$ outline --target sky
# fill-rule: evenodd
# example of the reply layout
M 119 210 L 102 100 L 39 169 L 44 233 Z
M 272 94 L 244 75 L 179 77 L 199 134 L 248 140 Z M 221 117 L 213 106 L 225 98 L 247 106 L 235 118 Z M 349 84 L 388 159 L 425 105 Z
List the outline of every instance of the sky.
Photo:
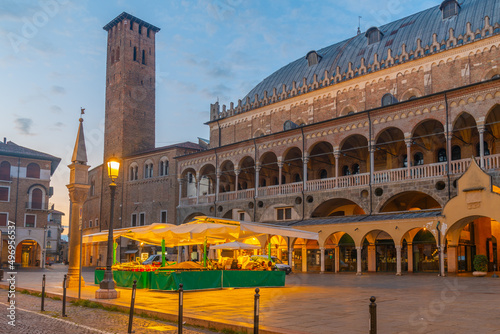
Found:
M 352 0 L 348 1 L 330 0 L 269 0 L 153 0 L 143 1 L 121 0 L 1 0 L 0 5 L 0 116 L 0 140 L 4 137 L 16 144 L 57 156 L 62 160 L 51 181 L 55 193 L 50 200 L 56 209 L 67 213 L 62 224 L 68 226 L 69 199 L 66 185 L 69 181 L 69 165 L 75 141 L 81 107 L 85 108 L 84 126 L 89 164 L 92 168 L 101 164 L 103 159 L 106 46 L 107 33 L 101 28 L 124 11 L 160 28 L 156 37 L 156 147 L 209 137 L 208 121 L 210 104 L 219 100 L 221 104 L 237 103 L 257 84 L 278 69 L 314 50 L 320 49 L 355 35 L 361 17 L 361 32 L 440 4 L 440 0 Z

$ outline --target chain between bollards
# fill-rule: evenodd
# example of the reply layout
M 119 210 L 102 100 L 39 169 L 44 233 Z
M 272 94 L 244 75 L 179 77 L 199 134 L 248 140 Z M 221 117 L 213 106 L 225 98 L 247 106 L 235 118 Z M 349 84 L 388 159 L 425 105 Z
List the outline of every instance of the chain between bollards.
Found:
M 63 283 L 63 293 L 62 310 L 62 317 L 67 317 L 66 312 L 66 288 L 67 276 L 65 273 Z
M 133 282 L 132 293 L 130 311 L 129 317 L 128 334 L 129 334 L 133 333 L 132 328 L 133 321 L 134 307 L 135 302 L 136 290 L 137 280 L 134 280 Z
M 42 280 L 42 287 L 41 304 L 41 311 L 44 311 L 44 305 L 45 293 L 45 289 L 46 277 L 44 273 Z
M 259 301 L 260 297 L 259 293 L 260 289 L 258 288 L 255 289 L 256 294 L 254 296 L 254 334 L 258 334 L 259 332 Z
M 377 308 L 376 302 L 375 304 L 376 299 L 373 295 L 370 299 L 369 311 L 370 315 L 369 322 L 369 334 L 377 334 L 377 325 L 376 306 Z
M 179 284 L 179 302 L 178 321 L 178 334 L 182 334 L 183 328 L 183 283 Z

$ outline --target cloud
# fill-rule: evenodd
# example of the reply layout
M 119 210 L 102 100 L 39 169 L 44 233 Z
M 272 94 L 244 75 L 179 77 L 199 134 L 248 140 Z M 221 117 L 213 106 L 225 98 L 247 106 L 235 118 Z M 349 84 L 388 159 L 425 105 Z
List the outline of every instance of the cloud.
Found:
M 66 94 L 66 89 L 64 87 L 58 86 L 52 86 L 51 88 L 51 92 L 55 94 L 59 94 L 63 95 Z
M 15 127 L 21 134 L 28 135 L 33 135 L 33 133 L 31 133 L 31 129 L 33 122 L 33 120 L 29 118 L 20 118 L 22 117 L 15 119 Z
M 51 112 L 57 114 L 59 114 L 63 112 L 62 108 L 56 105 L 52 105 L 50 108 Z

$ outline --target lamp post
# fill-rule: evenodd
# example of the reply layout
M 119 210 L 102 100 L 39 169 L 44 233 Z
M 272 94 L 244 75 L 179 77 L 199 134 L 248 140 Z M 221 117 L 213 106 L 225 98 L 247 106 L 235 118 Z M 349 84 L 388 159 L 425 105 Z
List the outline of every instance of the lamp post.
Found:
M 114 181 L 118 178 L 119 173 L 120 163 L 116 158 L 111 158 L 107 163 L 108 176 L 111 180 L 110 186 L 110 217 L 108 227 L 108 233 L 107 258 L 106 267 L 103 280 L 100 283 L 100 289 L 96 291 L 96 298 L 105 299 L 119 298 L 119 292 L 115 290 L 115 282 L 113 278 L 112 268 L 113 254 L 113 227 L 114 205 L 114 198 L 117 185 Z

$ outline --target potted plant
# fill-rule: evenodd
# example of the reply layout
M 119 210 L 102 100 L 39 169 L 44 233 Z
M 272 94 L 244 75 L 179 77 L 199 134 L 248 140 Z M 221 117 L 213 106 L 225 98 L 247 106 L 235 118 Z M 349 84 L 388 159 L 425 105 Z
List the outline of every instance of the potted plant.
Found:
M 487 275 L 488 261 L 486 256 L 484 255 L 476 255 L 474 258 L 473 263 L 475 271 L 473 273 L 474 276 L 482 277 Z

